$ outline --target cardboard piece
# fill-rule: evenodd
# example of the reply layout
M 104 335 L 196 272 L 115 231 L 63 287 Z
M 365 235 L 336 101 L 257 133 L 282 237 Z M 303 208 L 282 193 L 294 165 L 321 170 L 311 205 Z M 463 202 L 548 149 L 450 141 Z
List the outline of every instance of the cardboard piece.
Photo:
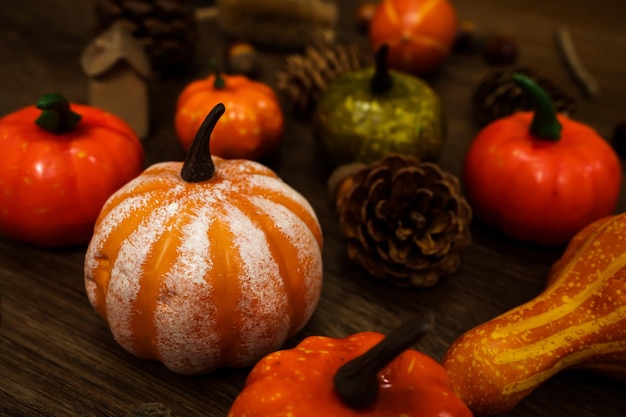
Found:
M 82 68 L 88 79 L 88 96 L 89 104 L 114 114 L 127 122 L 141 139 L 145 138 L 149 131 L 149 94 L 147 81 L 151 76 L 152 72 L 149 59 L 145 50 L 134 36 L 121 24 L 114 24 L 106 31 L 97 36 L 85 49 L 81 57 Z

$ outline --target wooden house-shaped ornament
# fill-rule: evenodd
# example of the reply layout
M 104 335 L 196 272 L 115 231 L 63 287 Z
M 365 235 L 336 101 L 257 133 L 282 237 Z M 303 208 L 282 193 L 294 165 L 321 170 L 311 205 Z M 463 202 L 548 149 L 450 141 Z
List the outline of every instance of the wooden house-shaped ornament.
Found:
M 143 47 L 130 31 L 121 24 L 114 24 L 107 30 L 99 35 L 85 48 L 81 57 L 82 68 L 88 79 L 88 86 L 89 104 L 114 114 L 129 124 L 140 138 L 145 138 L 149 130 L 149 99 L 148 82 L 152 72 L 148 55 Z

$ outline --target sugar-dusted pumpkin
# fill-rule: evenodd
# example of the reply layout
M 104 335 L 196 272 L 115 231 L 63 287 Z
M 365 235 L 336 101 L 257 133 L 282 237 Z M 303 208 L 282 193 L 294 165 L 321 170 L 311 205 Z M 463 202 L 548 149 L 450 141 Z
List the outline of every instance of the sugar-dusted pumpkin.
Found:
M 35 105 L 25 107 L 0 118 L 0 233 L 12 239 L 48 247 L 56 247 L 74 245 L 85 245 L 89 242 L 96 219 L 103 205 L 113 192 L 142 172 L 144 153 L 140 141 L 131 127 L 119 118 L 96 107 L 69 102 L 62 94 L 52 93 L 41 96 Z
M 215 156 L 231 159 L 239 158 L 257 160 L 270 154 L 277 148 L 281 141 L 284 129 L 284 117 L 277 95 L 269 85 L 249 78 L 243 75 L 228 75 L 217 72 L 205 78 L 194 81 L 186 86 L 178 97 L 175 119 L 175 129 L 180 142 L 185 151 L 189 150 L 192 142 L 207 113 L 218 103 L 223 103 L 227 111 L 213 131 L 210 143 L 211 153 Z
M 280 346 L 303 327 L 313 313 L 319 299 L 322 281 L 321 230 L 314 211 L 305 198 L 285 183 L 270 169 L 254 161 L 212 158 L 208 152 L 208 137 L 225 107 L 219 103 L 206 118 L 185 162 L 164 162 L 153 165 L 111 197 L 100 214 L 85 259 L 85 284 L 89 300 L 108 324 L 114 337 L 125 349 L 142 358 L 159 360 L 176 373 L 199 374 L 219 368 L 248 366 Z

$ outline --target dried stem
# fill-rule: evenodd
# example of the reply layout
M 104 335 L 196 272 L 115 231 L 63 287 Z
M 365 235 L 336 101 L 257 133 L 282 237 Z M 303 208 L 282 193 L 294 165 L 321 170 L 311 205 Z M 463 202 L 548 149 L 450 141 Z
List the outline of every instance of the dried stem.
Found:
M 567 28 L 560 28 L 557 32 L 557 42 L 561 55 L 568 69 L 575 80 L 587 97 L 591 98 L 597 95 L 599 90 L 598 85 L 595 79 L 587 70 L 580 60 L 576 50 L 570 33 Z

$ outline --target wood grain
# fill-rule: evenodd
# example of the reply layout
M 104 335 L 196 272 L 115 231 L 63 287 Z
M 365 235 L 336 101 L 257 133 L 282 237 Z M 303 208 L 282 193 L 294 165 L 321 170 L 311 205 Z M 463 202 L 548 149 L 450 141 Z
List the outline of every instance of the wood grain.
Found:
M 3 239 L 0 244 L 0 416 L 118 416 L 141 403 L 159 400 L 180 416 L 224 416 L 244 382 L 249 369 L 226 369 L 198 377 L 185 377 L 171 373 L 159 364 L 134 358 L 119 347 L 85 298 L 83 279 L 84 247 L 56 250 L 43 249 Z M 307 335 L 343 336 L 366 329 L 386 332 L 426 307 L 436 311 L 436 332 L 419 343 L 418 348 L 439 360 L 450 343 L 462 332 L 532 298 L 542 290 L 549 267 L 559 256 L 563 248 L 540 248 L 510 241 L 477 221 L 472 224 L 473 244 L 463 253 L 461 269 L 430 289 L 401 289 L 373 279 L 349 261 L 326 190 L 328 171 L 317 157 L 308 121 L 289 117 L 284 141 L 276 155 L 263 161 L 310 201 L 317 213 L 324 232 L 324 260 L 325 284 L 318 310 L 301 334 L 284 346 L 292 346 Z M 504 32 L 519 40 L 522 62 L 552 79 L 579 100 L 578 119 L 595 127 L 607 139 L 616 124 L 625 119 L 626 87 L 626 31 L 623 24 L 626 2 L 613 0 L 590 3 L 585 0 L 457 0 L 453 2 L 463 20 L 472 20 L 482 33 Z M 0 20 L 0 115 L 30 104 L 41 94 L 53 91 L 62 92 L 74 102 L 87 102 L 87 80 L 80 68 L 80 55 L 93 36 L 93 0 L 3 0 Z M 523 416 L 615 417 L 624 415 L 626 383 L 583 372 L 571 371 L 558 375 L 535 391 L 506 417 Z M 144 141 L 148 163 L 183 158 L 173 130 L 173 114 L 177 95 L 186 83 L 209 72 L 209 58 L 222 53 L 223 41 L 213 20 L 200 23 L 195 66 L 190 72 L 173 77 L 157 77 L 150 82 L 151 110 L 150 134 Z M 448 119 L 448 141 L 440 165 L 458 176 L 464 155 L 477 129 L 470 115 L 469 98 L 473 87 L 486 66 L 477 54 L 455 54 L 438 74 L 427 79 L 443 99 Z M 556 49 L 555 32 L 562 24 L 570 30 L 580 58 L 598 81 L 600 94 L 592 100 L 586 100 L 561 62 Z M 354 14 L 359 0 L 341 0 L 339 39 L 366 41 L 355 30 Z M 273 84 L 275 71 L 283 65 L 281 52 L 262 50 L 262 79 Z M 626 209 L 626 192 L 622 192 L 618 212 Z

